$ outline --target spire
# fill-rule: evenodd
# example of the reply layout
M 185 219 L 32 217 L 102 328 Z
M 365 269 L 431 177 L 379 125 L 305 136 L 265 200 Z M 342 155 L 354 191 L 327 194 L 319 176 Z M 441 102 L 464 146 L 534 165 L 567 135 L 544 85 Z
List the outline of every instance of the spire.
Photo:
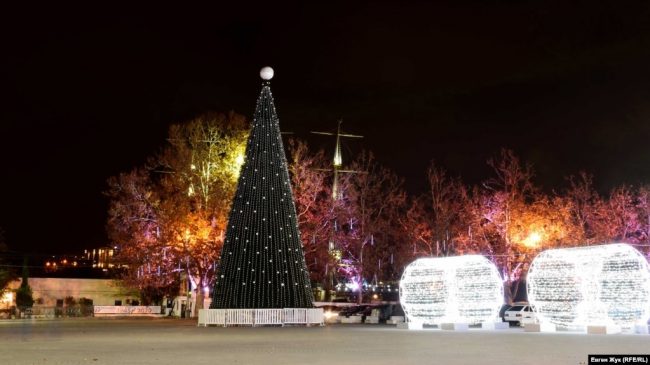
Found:
M 274 76 L 271 67 L 264 67 L 259 74 L 264 80 L 257 103 L 251 130 L 247 145 L 245 160 L 240 175 L 230 214 L 212 301 L 211 308 L 313 308 L 313 297 L 298 228 L 297 219 L 286 159 L 280 132 L 279 123 L 270 87 L 270 79 Z
M 346 170 L 342 169 L 343 159 L 341 149 L 341 137 L 363 138 L 363 136 L 344 133 L 341 133 L 341 129 L 342 119 L 338 121 L 337 129 L 336 133 L 313 131 L 310 133 L 324 135 L 336 136 L 336 142 L 334 151 L 334 155 L 332 165 L 333 178 L 332 191 L 332 199 L 336 201 L 341 199 L 342 195 L 340 191 L 339 180 L 339 172 L 348 173 L 359 173 L 358 171 L 354 171 Z
M 339 120 L 337 130 L 336 137 L 336 141 L 335 152 L 333 160 L 333 166 L 339 169 L 342 165 L 342 157 L 340 143 L 340 128 L 342 121 L 343 120 Z

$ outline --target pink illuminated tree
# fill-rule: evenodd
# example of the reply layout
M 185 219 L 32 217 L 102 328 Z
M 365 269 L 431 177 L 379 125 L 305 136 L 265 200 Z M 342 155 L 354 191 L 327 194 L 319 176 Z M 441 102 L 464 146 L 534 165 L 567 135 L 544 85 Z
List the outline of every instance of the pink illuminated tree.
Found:
M 329 252 L 329 242 L 332 238 L 335 206 L 337 202 L 332 200 L 328 169 L 329 162 L 322 150 L 311 154 L 306 142 L 294 139 L 289 140 L 290 171 L 298 221 L 306 261 L 313 281 L 322 282 L 326 279 L 327 269 L 335 264 Z
M 359 287 L 358 301 L 362 301 L 361 288 L 363 282 L 386 279 L 398 279 L 405 262 L 399 259 L 407 246 L 398 221 L 406 206 L 406 194 L 403 188 L 403 181 L 393 172 L 377 163 L 372 153 L 362 152 L 350 167 L 359 173 L 349 175 L 342 184 L 344 205 L 336 212 L 342 235 L 339 239 L 342 251 L 342 264 L 339 268 L 355 286 Z
M 469 202 L 469 197 L 466 188 L 458 178 L 449 177 L 446 171 L 432 162 L 427 170 L 428 191 L 412 200 L 409 208 L 399 220 L 412 245 L 412 258 L 426 256 L 441 256 L 454 255 L 471 250 L 463 246 L 464 241 L 457 239 L 467 227 L 467 210 Z
M 638 223 L 639 224 L 638 241 L 641 245 L 637 247 L 645 254 L 648 259 L 650 259 L 650 185 L 645 184 L 639 187 L 637 191 L 636 207 Z

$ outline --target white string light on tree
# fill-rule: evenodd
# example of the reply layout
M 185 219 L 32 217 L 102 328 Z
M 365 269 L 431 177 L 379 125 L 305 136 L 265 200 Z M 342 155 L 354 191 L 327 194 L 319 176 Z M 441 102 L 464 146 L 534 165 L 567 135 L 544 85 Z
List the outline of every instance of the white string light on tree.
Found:
M 483 256 L 477 255 L 437 258 L 421 258 L 408 265 L 405 269 L 400 282 L 400 301 L 406 315 L 410 322 L 435 325 L 443 323 L 466 323 L 473 324 L 494 321 L 497 317 L 503 301 L 503 283 L 495 265 Z
M 563 328 L 578 328 L 590 325 L 615 325 L 627 329 L 638 323 L 646 323 L 650 316 L 650 273 L 647 260 L 632 246 L 625 244 L 610 244 L 606 245 L 548 250 L 541 253 L 532 261 L 527 278 L 528 298 L 541 322 L 551 323 Z

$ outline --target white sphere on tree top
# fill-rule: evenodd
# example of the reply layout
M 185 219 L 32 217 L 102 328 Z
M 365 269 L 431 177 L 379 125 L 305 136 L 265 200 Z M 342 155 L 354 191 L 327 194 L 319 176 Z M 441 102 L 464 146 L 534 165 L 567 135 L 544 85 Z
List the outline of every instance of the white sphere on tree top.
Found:
M 260 77 L 264 80 L 268 80 L 272 79 L 274 75 L 274 71 L 271 67 L 267 66 L 265 67 L 263 67 L 260 71 Z
M 415 261 L 406 267 L 399 285 L 400 293 L 400 301 L 406 315 L 410 322 L 425 324 L 458 323 L 479 323 L 495 321 L 498 316 L 500 308 L 503 303 L 503 282 L 495 265 L 483 256 L 477 255 L 467 255 L 463 256 L 438 258 L 422 258 Z
M 607 245 L 548 250 L 541 253 L 532 261 L 527 277 L 528 300 L 533 306 L 539 320 L 565 328 L 576 329 L 590 325 L 615 325 L 626 328 L 639 324 L 645 325 L 650 315 L 650 273 L 647 260 L 632 246 L 625 244 L 611 244 Z

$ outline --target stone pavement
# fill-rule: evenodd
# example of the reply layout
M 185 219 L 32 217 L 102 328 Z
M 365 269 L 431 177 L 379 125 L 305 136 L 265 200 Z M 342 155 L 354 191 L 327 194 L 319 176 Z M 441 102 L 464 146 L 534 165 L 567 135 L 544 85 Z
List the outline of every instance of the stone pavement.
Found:
M 139 364 L 173 365 L 200 364 L 392 364 L 586 364 L 588 354 L 630 353 L 635 354 L 650 354 L 650 335 L 589 335 L 562 333 L 525 333 L 519 328 L 497 331 L 471 330 L 467 332 L 441 331 L 437 330 L 411 331 L 383 325 L 337 325 L 322 327 L 205 328 L 196 326 L 196 321 L 168 319 L 102 319 L 94 318 L 41 321 L 0 321 L 0 365 L 39 364 Z

